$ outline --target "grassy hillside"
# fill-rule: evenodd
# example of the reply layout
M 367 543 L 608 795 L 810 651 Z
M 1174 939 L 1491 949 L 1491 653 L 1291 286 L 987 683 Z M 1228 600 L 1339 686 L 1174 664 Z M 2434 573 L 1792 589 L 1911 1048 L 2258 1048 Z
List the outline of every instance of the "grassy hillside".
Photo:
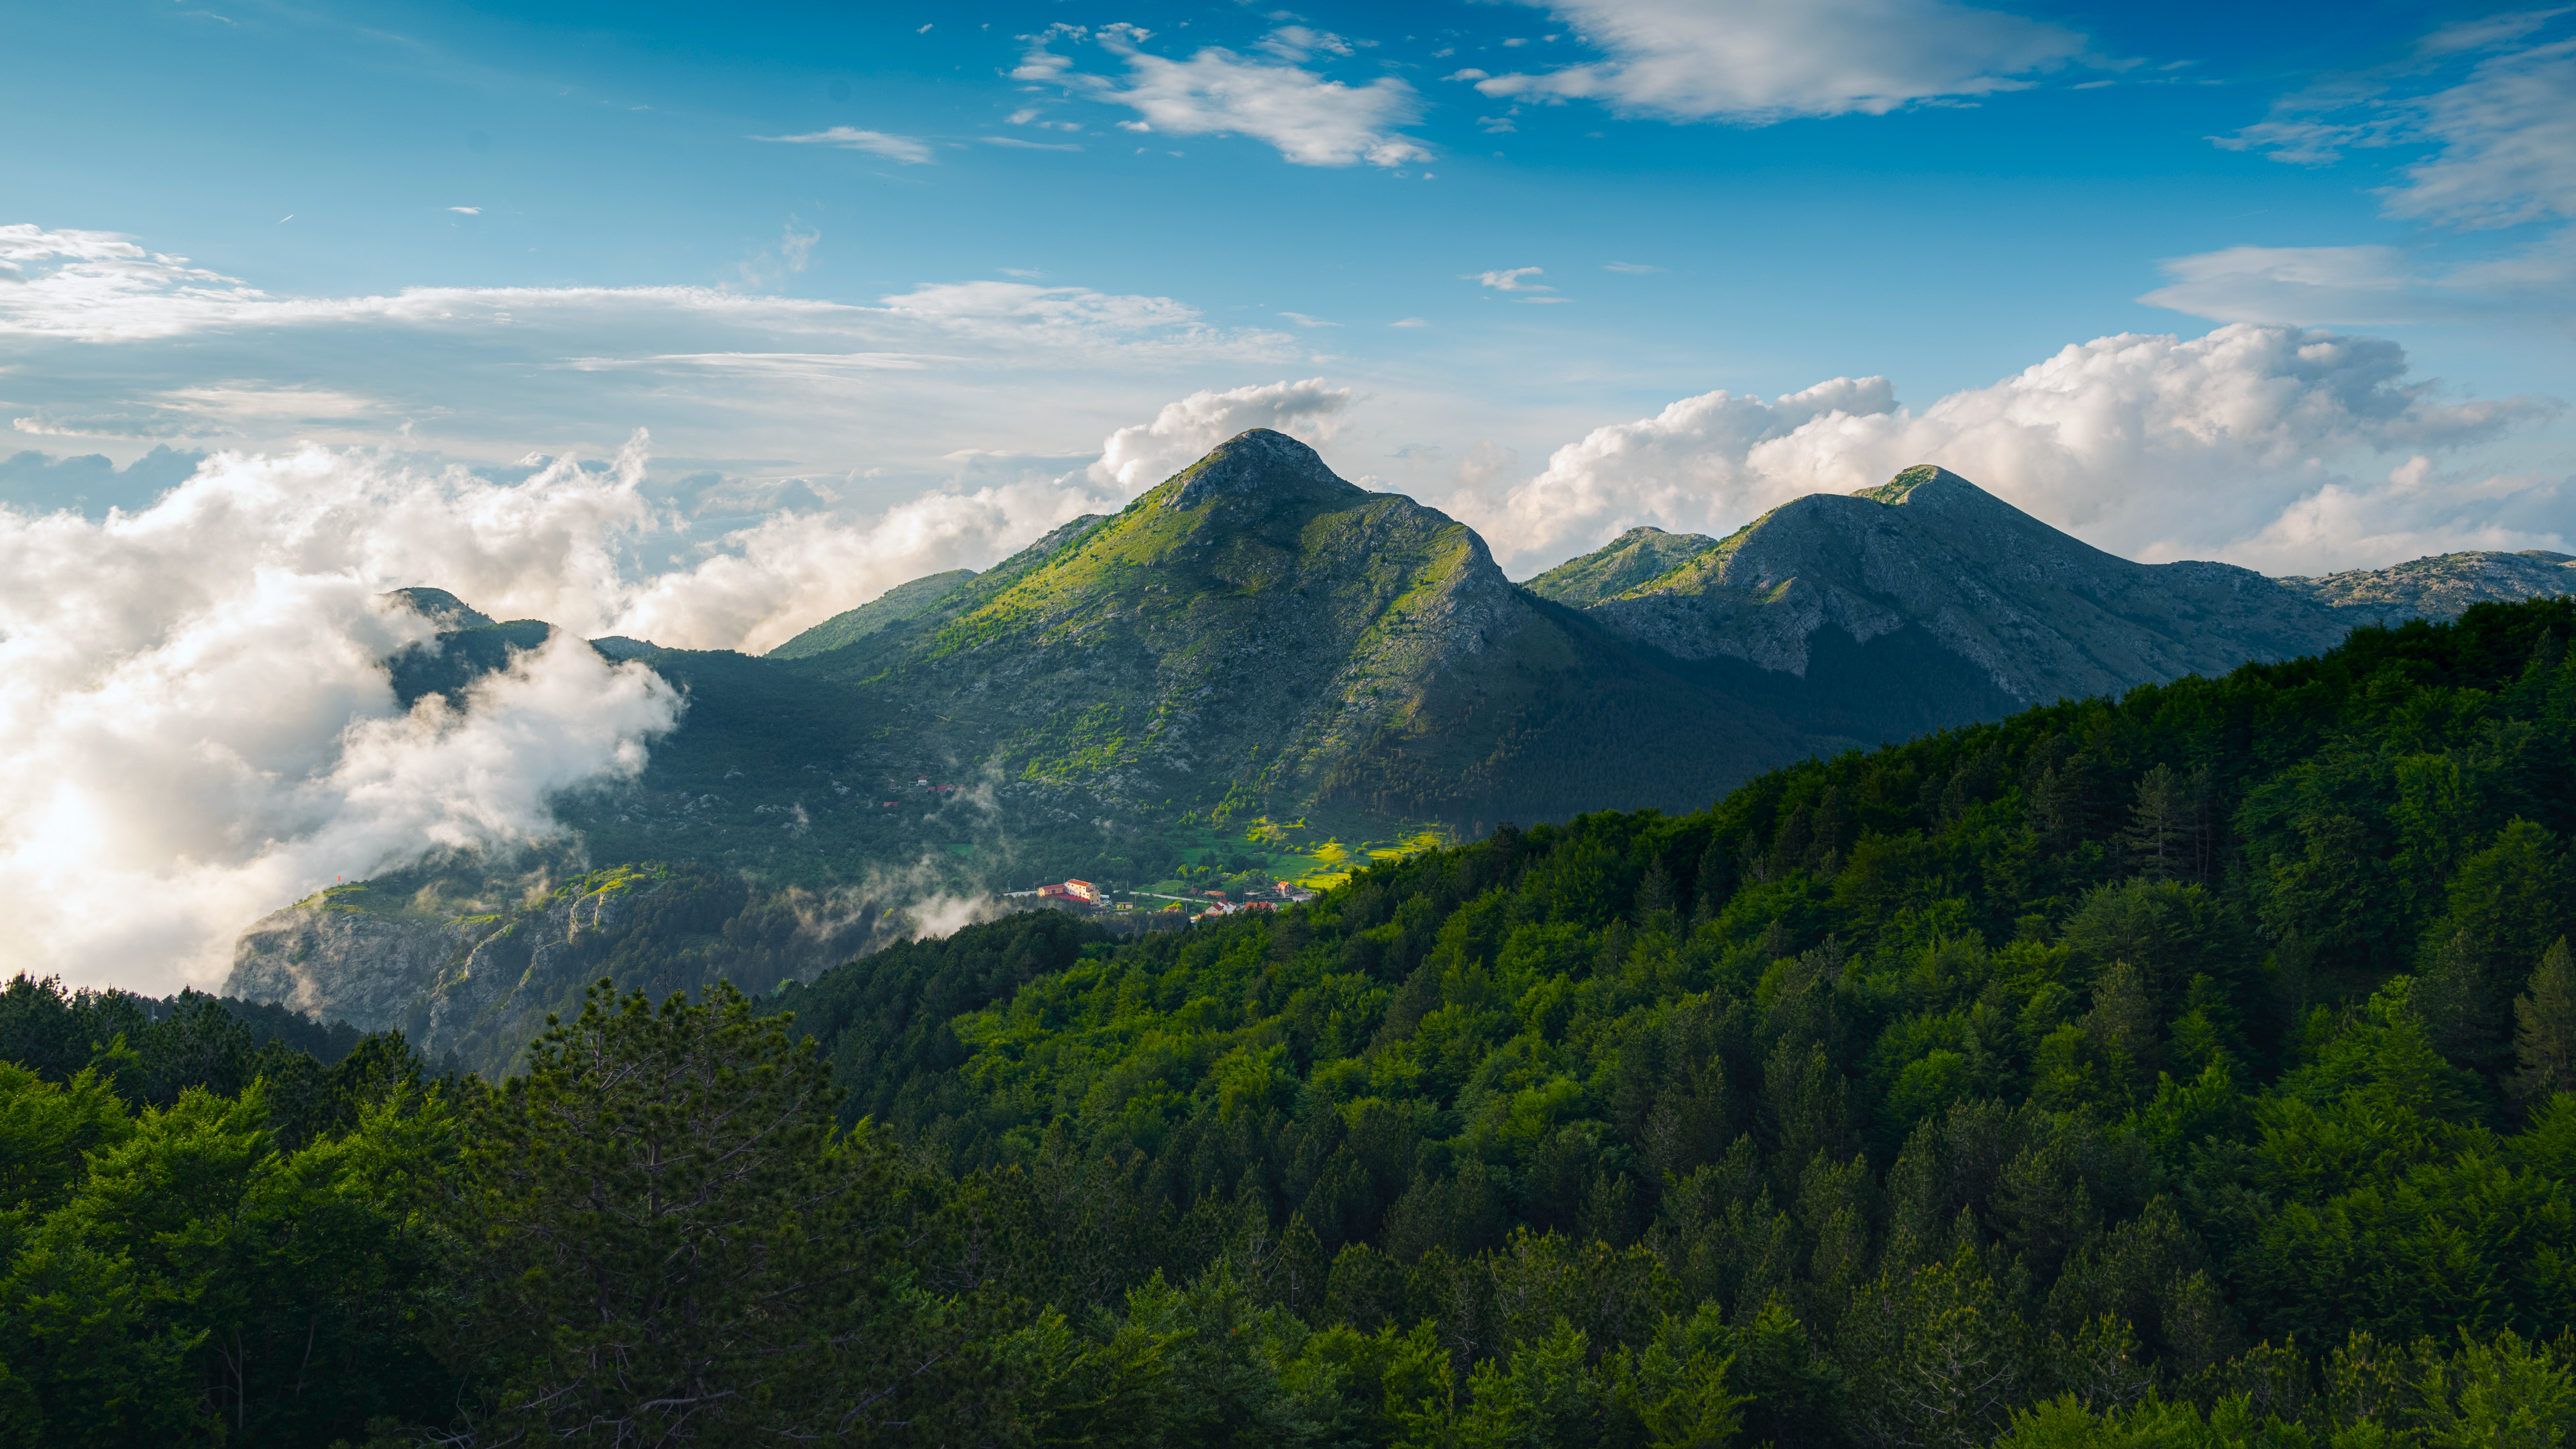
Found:
M 941 601 L 976 577 L 973 571 L 961 569 L 930 575 L 898 585 L 866 604 L 825 621 L 769 651 L 765 658 L 799 658 L 842 648 L 893 625 L 905 622 L 939 605 Z

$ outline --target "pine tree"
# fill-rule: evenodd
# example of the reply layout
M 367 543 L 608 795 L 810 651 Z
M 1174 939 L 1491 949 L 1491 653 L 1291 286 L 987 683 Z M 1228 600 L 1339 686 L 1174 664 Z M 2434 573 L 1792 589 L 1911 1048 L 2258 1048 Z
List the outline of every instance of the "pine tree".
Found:
M 1645 926 L 1654 916 L 1675 909 L 1675 893 L 1671 877 L 1659 859 L 1650 864 L 1640 881 L 1635 898 L 1635 914 L 1640 927 Z
M 2156 1013 L 2137 968 L 2121 960 L 2104 971 L 2094 987 L 2092 1008 L 2080 1021 L 2084 1032 L 2099 1048 L 2125 1062 L 2134 1081 L 2146 1081 L 2157 1062 Z
M 1713 838 L 1701 854 L 1693 892 L 1694 914 L 1700 918 L 1712 917 L 1733 892 L 1735 882 L 1733 868 L 1735 858 L 1722 841 Z
M 2186 787 L 2169 765 L 2158 763 L 2139 781 L 2129 826 L 2121 832 L 2122 843 L 2136 874 L 2152 880 L 2169 880 L 2186 873 L 2193 826 Z
M 2516 1017 L 2515 1052 L 2520 1069 L 2510 1081 L 2515 1095 L 2526 1104 L 2538 1104 L 2558 1093 L 2576 1091 L 2576 971 L 2571 971 L 2569 941 L 2563 936 L 2546 951 L 2531 978 L 2527 992 L 2513 1003 Z
M 456 1241 L 475 1245 L 454 1322 L 459 1363 L 509 1365 L 481 1409 L 498 1438 L 650 1443 L 860 1435 L 954 1397 L 972 1373 L 962 1314 L 908 1285 L 927 1244 L 910 1208 L 916 1186 L 898 1157 L 867 1127 L 835 1133 L 829 1075 L 810 1038 L 795 1045 L 785 1016 L 753 1017 L 750 1001 L 721 983 L 702 1006 L 676 993 L 656 1010 L 640 992 L 619 1000 L 604 980 L 592 988 L 579 1021 L 552 1029 L 530 1047 L 528 1072 L 482 1095 L 446 1225 Z

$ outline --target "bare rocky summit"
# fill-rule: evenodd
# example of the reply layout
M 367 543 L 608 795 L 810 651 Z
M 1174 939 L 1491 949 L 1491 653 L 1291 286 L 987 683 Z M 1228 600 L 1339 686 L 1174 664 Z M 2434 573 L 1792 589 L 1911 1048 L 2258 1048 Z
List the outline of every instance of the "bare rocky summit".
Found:
M 2478 602 L 2507 602 L 2576 592 L 2576 556 L 2537 550 L 2517 552 L 2473 551 L 2425 557 L 2377 570 L 2352 570 L 2323 576 L 2282 578 L 2279 582 L 2353 622 L 2396 622 L 2408 618 L 2450 619 Z

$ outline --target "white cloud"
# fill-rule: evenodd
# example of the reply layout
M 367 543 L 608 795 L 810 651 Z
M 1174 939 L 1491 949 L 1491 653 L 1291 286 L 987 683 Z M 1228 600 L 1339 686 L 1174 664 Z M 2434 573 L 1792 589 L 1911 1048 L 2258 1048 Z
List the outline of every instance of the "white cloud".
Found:
M 1318 52 L 1345 57 L 1353 54 L 1353 44 L 1341 36 L 1302 25 L 1286 25 L 1272 31 L 1260 44 L 1259 48 L 1283 60 L 1301 62 Z
M 453 213 L 471 216 L 481 214 L 483 208 L 476 206 L 452 206 L 445 209 Z
M 435 847 L 520 839 L 549 830 L 548 797 L 563 788 L 641 768 L 646 743 L 678 715 L 674 692 L 641 668 L 610 666 L 570 637 L 486 682 L 462 712 L 427 706 L 402 714 L 374 660 L 429 631 L 417 617 L 378 610 L 381 589 L 433 579 L 481 589 L 496 610 L 555 614 L 598 562 L 582 545 L 634 522 L 634 461 L 605 477 L 564 467 L 507 490 L 456 474 L 425 476 L 387 471 L 361 455 L 310 450 L 282 457 L 219 456 L 149 509 L 90 522 L 68 512 L 36 517 L 0 509 L 0 759 L 0 897 L 12 918 L 0 965 L 146 989 L 209 984 L 227 967 L 232 935 L 255 916 L 345 874 L 354 879 Z
M 1532 266 L 1462 275 L 1462 279 L 1477 281 L 1485 287 L 1507 292 L 1533 291 L 1542 292 L 1555 290 L 1547 285 L 1531 282 L 1524 279 L 1545 274 L 1543 268 Z
M 2361 246 L 2276 248 L 2241 246 L 2161 262 L 2172 284 L 2140 296 L 2139 301 L 2218 320 L 2297 324 L 2393 325 L 2459 309 L 2461 298 L 2429 296 L 2404 251 L 2394 246 Z
M 2576 480 L 2436 469 L 2428 455 L 2416 454 L 2387 472 L 2383 480 L 2337 480 L 2294 500 L 2266 527 L 2231 544 L 2230 560 L 2278 573 L 2335 571 L 2342 568 L 2383 566 L 2389 562 L 2432 554 L 2472 550 L 2567 549 L 2572 539 L 2567 520 L 2576 514 Z
M 1342 324 L 1295 311 L 1280 311 L 1278 315 L 1301 327 L 1312 328 L 1338 327 Z
M 1215 444 L 1250 428 L 1267 427 L 1291 434 L 1320 449 L 1331 441 L 1357 399 L 1350 389 L 1331 386 L 1322 377 L 1221 391 L 1204 390 L 1164 406 L 1152 422 L 1120 429 L 1105 441 L 1100 459 L 1086 471 L 1090 482 L 1128 496 L 1148 489 L 1200 457 Z
M 867 153 L 904 164 L 926 164 L 933 160 L 933 150 L 927 142 L 919 138 L 842 126 L 834 126 L 822 131 L 789 136 L 754 136 L 749 139 L 776 143 L 818 145 Z
M 1490 97 L 1595 98 L 1622 114 L 1754 124 L 1851 113 L 1882 114 L 1919 102 L 1977 97 L 2029 87 L 2032 77 L 2077 62 L 2087 54 L 2084 36 L 2059 25 L 1943 0 L 1810 0 L 1792 5 L 1769 0 L 1554 0 L 1545 7 L 1580 30 L 1608 59 L 1543 72 L 1502 74 L 1476 80 L 1476 89 Z
M 1150 129 L 1173 135 L 1245 135 L 1268 143 L 1294 164 L 1337 167 L 1361 162 L 1388 168 L 1433 159 L 1430 150 L 1400 132 L 1420 116 L 1420 97 L 1403 81 L 1386 75 L 1359 86 L 1346 85 L 1290 64 L 1271 64 L 1216 47 L 1202 48 L 1184 62 L 1153 55 L 1139 48 L 1151 33 L 1128 25 L 1112 25 L 1093 32 L 1060 23 L 1033 37 L 1014 78 L 1069 88 L 1070 92 L 1138 111 L 1142 123 L 1119 123 L 1127 129 Z M 1077 69 L 1072 58 L 1048 48 L 1058 41 L 1077 42 L 1088 36 L 1125 62 L 1124 80 Z
M 2369 498 L 2379 563 L 2406 556 L 2402 537 L 2431 545 L 2473 532 L 2541 547 L 2562 536 L 2529 496 L 2509 511 L 2489 502 L 2446 513 L 2425 500 L 2453 498 L 2457 489 L 2403 495 L 2339 471 L 2343 461 L 2380 453 L 2430 454 L 2476 444 L 2558 411 L 2546 400 L 2442 402 L 2409 375 L 2404 351 L 2391 341 L 2282 327 L 2230 325 L 2197 339 L 2124 334 L 2077 345 L 1994 385 L 1949 394 L 1917 413 L 1898 408 L 1886 379 L 1839 379 L 1770 402 L 1719 392 L 1679 401 L 1655 417 L 1601 428 L 1556 452 L 1542 473 L 1508 489 L 1463 492 L 1449 508 L 1480 528 L 1516 569 L 1548 565 L 1639 522 L 1720 534 L 1795 496 L 1873 486 L 1911 463 L 1938 462 L 2046 521 L 2116 552 L 2145 558 L 2220 557 L 2281 567 L 2340 566 L 2355 556 L 2325 533 L 2291 524 L 2314 498 Z
M 1015 149 L 1067 152 L 1079 152 L 1085 149 L 1082 145 L 1074 143 L 1048 143 L 1034 142 L 1014 137 L 988 136 L 979 139 L 985 144 Z
M 2439 147 L 2434 155 L 2404 169 L 2405 184 L 2387 194 L 2388 213 L 2471 229 L 2493 229 L 2530 221 L 2576 219 L 2576 39 L 2497 57 L 2480 64 L 2465 83 L 2426 97 L 2415 105 L 2417 135 Z
M 1408 317 L 1386 324 L 1391 327 L 1400 328 L 1425 328 L 1431 325 L 1427 319 L 1416 317 Z

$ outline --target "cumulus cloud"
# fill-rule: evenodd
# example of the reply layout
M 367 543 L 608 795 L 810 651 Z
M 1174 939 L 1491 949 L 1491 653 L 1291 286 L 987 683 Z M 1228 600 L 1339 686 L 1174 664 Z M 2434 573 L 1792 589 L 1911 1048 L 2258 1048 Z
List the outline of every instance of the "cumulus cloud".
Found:
M 1885 113 L 1916 103 L 1979 97 L 2029 87 L 2031 78 L 2085 58 L 2086 38 L 2064 26 L 1942 0 L 1810 0 L 1800 5 L 1744 0 L 1556 0 L 1544 7 L 1579 30 L 1608 58 L 1535 73 L 1458 73 L 1488 97 L 1593 98 L 1621 113 L 1681 121 L 1718 120 L 1757 126 L 1800 117 Z
M 2392 560 L 2468 550 L 2568 549 L 2571 541 L 2567 520 L 2576 514 L 2576 480 L 2538 475 L 2438 469 L 2428 455 L 2416 453 L 2378 479 L 2338 479 L 2292 501 L 2264 528 L 2231 544 L 2230 560 L 2276 573 L 2313 572 L 2383 565 Z
M 1086 470 L 1089 481 L 1127 497 L 1146 490 L 1195 461 L 1216 444 L 1250 428 L 1267 427 L 1291 434 L 1318 448 L 1330 443 L 1358 399 L 1350 389 L 1331 386 L 1322 377 L 1221 391 L 1203 390 L 1163 407 L 1152 422 L 1120 429 L 1105 441 L 1100 458 Z
M 1481 286 L 1507 292 L 1545 292 L 1555 290 L 1547 285 L 1533 282 L 1526 279 L 1544 274 L 1544 268 L 1535 266 L 1462 274 L 1462 279 L 1477 281 Z
M 1680 400 L 1655 417 L 1600 428 L 1553 454 L 1545 471 L 1506 489 L 1465 492 L 1450 508 L 1486 532 L 1500 554 L 1522 569 L 1551 564 L 1639 522 L 1720 534 L 1797 495 L 1870 487 L 1914 462 L 1940 463 L 2039 517 L 2108 549 L 2142 558 L 2217 557 L 2285 569 L 2385 563 L 2463 536 L 2524 540 L 2518 546 L 2551 546 L 2563 525 L 2548 523 L 2541 482 L 2489 482 L 2483 503 L 2454 483 L 2398 489 L 2338 471 L 2348 460 L 2378 455 L 2430 456 L 2487 441 L 2558 411 L 2545 399 L 2446 402 L 2410 376 L 2403 348 L 2384 339 L 2243 323 L 2195 339 L 2123 334 L 2072 346 L 2017 375 L 1941 398 L 1918 413 L 1899 406 L 1885 378 L 1840 379 L 1769 401 L 1721 392 Z M 2367 546 L 2294 522 L 2323 508 L 2351 510 L 2373 509 Z
M 866 153 L 905 164 L 926 164 L 932 162 L 934 153 L 929 143 L 919 138 L 843 126 L 834 126 L 823 131 L 785 136 L 754 136 L 749 139 L 773 143 L 817 145 Z
M 1119 123 L 1126 129 L 1178 135 L 1244 135 L 1268 143 L 1294 164 L 1335 168 L 1364 163 L 1387 168 L 1434 159 L 1430 150 L 1400 132 L 1420 116 L 1421 99 L 1409 84 L 1388 75 L 1353 87 L 1293 64 L 1262 61 L 1219 47 L 1203 48 L 1182 62 L 1142 50 L 1151 33 L 1129 24 L 1092 30 L 1060 23 L 1033 37 L 1013 77 L 1135 110 L 1141 120 Z M 1345 55 L 1350 47 L 1339 38 L 1291 26 L 1273 33 L 1267 47 L 1294 63 L 1317 51 Z M 1125 63 L 1124 78 L 1080 70 L 1072 57 L 1050 47 L 1092 40 Z
M 381 590 L 430 577 L 480 582 L 495 605 L 552 604 L 596 562 L 570 544 L 631 513 L 632 466 L 604 478 L 565 468 L 508 491 L 455 474 L 429 478 L 385 471 L 361 457 L 313 450 L 284 457 L 219 456 L 148 509 L 102 519 L 0 511 L 0 772 L 0 892 L 13 926 L 0 951 L 6 967 L 162 990 L 219 977 L 234 933 L 255 916 L 345 874 L 355 878 L 438 846 L 481 845 L 544 833 L 555 792 L 640 769 L 648 741 L 677 718 L 677 697 L 649 671 L 606 663 L 570 635 L 481 684 L 470 699 L 398 710 L 377 659 L 430 631 L 415 615 L 382 608 Z

